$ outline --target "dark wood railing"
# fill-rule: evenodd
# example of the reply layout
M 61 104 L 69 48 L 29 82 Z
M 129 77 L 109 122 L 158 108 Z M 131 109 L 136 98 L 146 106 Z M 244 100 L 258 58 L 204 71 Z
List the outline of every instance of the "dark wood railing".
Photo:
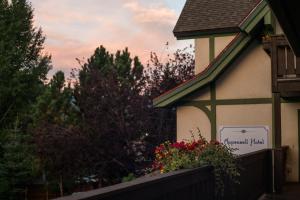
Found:
M 277 193 L 283 192 L 282 191 L 284 184 L 285 186 L 286 178 L 286 166 L 287 156 L 288 146 L 284 146 L 284 147 L 274 149 L 274 188 Z
M 67 197 L 56 199 L 59 200 L 181 200 L 185 199 L 194 200 L 214 200 L 214 180 L 213 167 L 209 166 L 191 170 L 182 170 L 165 174 L 149 177 L 140 178 L 130 182 L 123 183 L 108 187 L 88 192 L 76 193 Z
M 274 35 L 276 36 L 271 36 L 265 39 L 264 43 L 264 47 L 266 51 L 270 54 L 271 58 L 272 72 L 272 86 L 273 92 L 278 93 L 291 93 L 300 92 L 300 57 L 295 56 L 286 39 L 284 35 Z
M 235 190 L 230 189 L 230 188 L 226 188 L 225 198 L 223 199 L 230 200 L 257 200 L 261 196 L 266 193 L 272 193 L 273 189 L 272 172 L 273 174 L 272 167 L 272 150 L 268 149 L 248 154 L 240 156 L 238 159 L 238 163 L 240 170 L 240 175 L 239 182 L 241 182 L 233 187 Z
M 215 199 L 214 175 L 213 168 L 209 166 L 200 168 L 188 170 L 183 170 L 151 177 L 143 177 L 130 182 L 118 184 L 116 185 L 88 192 L 76 193 L 70 196 L 57 199 L 58 200 L 142 200 L 180 200 L 184 199 L 195 200 L 211 200 Z M 272 193 L 273 189 L 273 183 L 272 176 L 273 172 L 272 167 L 272 150 L 268 149 L 252 153 L 238 157 L 238 163 L 241 175 L 239 179 L 240 184 L 233 185 L 228 182 L 225 186 L 225 191 L 223 200 L 256 200 L 265 193 Z

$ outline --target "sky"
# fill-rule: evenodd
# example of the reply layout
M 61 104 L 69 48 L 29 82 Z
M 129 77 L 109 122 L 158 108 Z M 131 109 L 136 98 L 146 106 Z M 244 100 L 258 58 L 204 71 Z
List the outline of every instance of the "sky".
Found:
M 98 46 L 103 45 L 112 53 L 117 50 L 121 50 L 127 47 L 133 56 L 139 56 L 142 62 L 146 64 L 150 56 L 150 52 L 156 52 L 162 60 L 170 53 L 174 52 L 177 48 L 183 48 L 190 45 L 192 41 L 177 41 L 173 35 L 172 31 L 186 0 L 31 0 L 35 15 L 35 26 L 41 27 L 46 37 L 45 48 L 45 52 L 51 54 L 54 68 L 51 73 L 61 69 L 68 74 L 72 68 L 78 68 L 79 65 L 75 59 L 85 60 L 90 57 Z M 167 49 L 166 45 L 167 41 L 169 44 Z

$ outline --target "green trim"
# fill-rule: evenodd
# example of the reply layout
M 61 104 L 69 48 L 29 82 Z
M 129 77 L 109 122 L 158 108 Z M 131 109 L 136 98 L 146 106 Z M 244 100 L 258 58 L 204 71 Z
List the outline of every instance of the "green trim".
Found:
M 210 121 L 211 124 L 212 118 L 211 111 L 205 106 L 193 106 L 203 111 L 206 115 Z
M 272 98 L 254 98 L 252 99 L 231 99 L 217 100 L 217 105 L 239 105 L 256 104 L 271 104 L 272 102 Z
M 265 27 L 264 34 L 268 35 L 272 35 L 275 34 L 276 30 L 276 23 L 275 18 L 271 10 L 265 15 L 264 19 L 264 23 Z
M 275 127 L 276 129 L 275 122 L 275 98 L 273 93 L 272 95 L 272 148 L 275 148 L 276 144 L 275 146 Z
M 209 38 L 209 59 L 211 63 L 214 59 L 215 57 L 215 38 L 216 37 L 212 36 L 210 37 Z
M 271 25 L 272 27 L 273 22 L 272 18 L 272 14 L 270 10 L 264 17 L 264 24 L 268 26 Z
M 215 59 L 210 64 L 206 71 L 200 74 L 194 78 L 187 82 L 153 100 L 154 106 L 159 107 L 164 107 L 171 104 L 175 102 L 181 98 L 210 83 L 215 80 L 218 75 L 232 62 L 251 41 L 253 37 L 249 33 L 253 30 L 260 20 L 262 20 L 267 13 L 270 9 L 265 1 L 261 1 L 257 7 L 253 11 L 242 23 L 240 27 L 243 32 L 239 33 L 237 37 L 233 41 L 220 56 Z
M 272 104 L 272 98 L 252 98 L 248 99 L 222 99 L 214 100 L 216 105 L 239 105 L 264 104 Z M 205 106 L 212 105 L 212 101 L 210 100 L 201 100 L 197 101 L 185 101 L 181 102 L 185 105 L 195 106 L 193 105 L 201 106 Z M 179 105 L 180 107 L 180 104 Z
M 228 64 L 232 62 L 235 57 L 249 44 L 251 40 L 251 36 L 246 34 L 240 33 L 237 37 L 232 45 L 228 47 L 227 51 L 226 51 L 219 57 L 212 62 L 211 65 L 203 74 L 199 75 L 187 82 L 165 94 L 153 100 L 155 107 L 164 107 L 168 105 L 173 103 L 183 97 L 206 85 L 214 80 L 225 68 Z
M 297 112 L 298 110 L 298 148 L 300 151 L 300 111 L 298 108 Z M 300 165 L 298 167 L 298 174 L 299 178 L 298 176 L 298 182 L 300 182 Z M 298 162 L 300 163 L 300 153 L 298 150 Z
M 270 10 L 270 9 L 266 1 L 263 0 L 253 11 L 254 12 L 250 13 L 249 17 L 246 18 L 246 20 L 244 20 L 240 26 L 241 30 L 242 30 L 249 34 L 254 28 L 258 23 Z
M 211 100 L 206 100 L 194 101 L 190 100 L 192 101 L 187 100 L 189 101 L 179 101 L 181 102 L 175 105 L 178 106 L 197 106 L 195 107 L 200 106 L 211 106 Z
M 215 82 L 212 82 L 210 86 L 211 102 L 211 119 L 212 117 L 211 122 L 211 140 L 216 140 L 217 131 L 216 116 L 216 86 Z
M 210 88 L 211 100 L 188 101 L 179 101 L 181 102 L 176 105 L 179 106 L 191 106 L 196 107 L 203 111 L 206 115 L 210 121 L 211 127 L 211 138 L 212 140 L 216 140 L 217 133 L 216 112 L 216 107 L 222 105 L 243 105 L 272 104 L 272 98 L 262 98 L 242 99 L 226 99 L 216 100 L 216 89 L 215 82 L 212 82 L 210 86 L 212 86 Z M 211 107 L 210 111 L 207 107 L 208 106 L 212 106 Z
M 212 119 L 211 110 L 208 109 L 207 106 L 198 104 L 197 103 L 193 104 L 194 103 L 189 104 L 191 103 L 185 103 L 187 104 L 182 104 L 179 106 L 185 107 L 192 106 L 197 108 L 203 111 L 206 115 L 210 121 L 210 123 Z

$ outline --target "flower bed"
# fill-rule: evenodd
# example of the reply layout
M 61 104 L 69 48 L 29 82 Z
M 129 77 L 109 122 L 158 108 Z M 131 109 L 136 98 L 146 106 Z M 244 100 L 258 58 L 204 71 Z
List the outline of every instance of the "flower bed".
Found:
M 223 196 L 224 192 L 224 186 L 227 181 L 232 184 L 237 183 L 237 178 L 239 177 L 239 173 L 237 167 L 235 156 L 232 154 L 232 150 L 217 141 L 213 141 L 209 142 L 200 135 L 198 141 L 194 137 L 191 141 L 183 142 L 185 141 L 172 143 L 170 142 L 166 142 L 158 146 L 155 150 L 155 160 L 153 164 L 153 170 L 160 170 L 161 173 L 165 173 L 181 169 L 186 169 L 204 166 L 207 165 L 211 165 L 214 167 L 216 190 L 216 196 L 218 197 Z

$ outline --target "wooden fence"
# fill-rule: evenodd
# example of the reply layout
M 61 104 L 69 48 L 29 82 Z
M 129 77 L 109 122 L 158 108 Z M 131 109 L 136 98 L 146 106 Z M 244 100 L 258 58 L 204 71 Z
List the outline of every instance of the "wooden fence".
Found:
M 200 168 L 188 170 L 182 170 L 166 174 L 159 175 L 152 177 L 143 177 L 130 182 L 120 184 L 88 192 L 76 193 L 70 196 L 57 199 L 58 200 L 180 200 L 184 199 L 193 200 L 214 200 L 215 198 L 214 176 L 213 167 L 208 166 Z M 240 183 L 233 186 L 228 183 L 225 187 L 225 194 L 222 200 L 256 200 L 265 193 L 269 193 L 273 192 L 273 182 L 272 178 L 273 174 L 272 165 L 272 157 L 273 151 L 269 149 L 245 155 L 238 157 L 238 161 L 241 175 L 239 179 Z
M 272 150 L 264 150 L 244 155 L 239 157 L 238 160 L 240 171 L 239 185 L 238 183 L 233 187 L 224 189 L 226 190 L 224 200 L 257 200 L 261 196 L 266 193 L 273 193 L 273 183 L 272 176 L 273 178 L 272 161 Z
M 184 199 L 195 200 L 213 200 L 214 194 L 214 182 L 213 167 L 209 166 L 190 170 L 183 170 L 160 175 L 140 178 L 130 182 L 123 183 L 108 187 L 88 192 L 76 193 L 68 197 L 60 198 L 56 200 L 170 200 L 180 200 Z

